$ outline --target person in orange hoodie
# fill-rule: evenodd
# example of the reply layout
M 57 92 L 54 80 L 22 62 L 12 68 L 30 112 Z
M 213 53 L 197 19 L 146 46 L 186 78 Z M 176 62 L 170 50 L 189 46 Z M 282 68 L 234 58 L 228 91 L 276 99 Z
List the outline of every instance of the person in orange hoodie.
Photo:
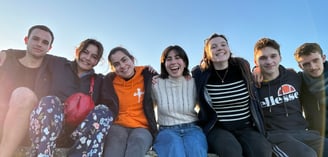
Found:
M 105 76 L 103 83 L 103 89 L 101 98 L 103 102 L 118 103 L 118 111 L 114 111 L 114 123 L 109 130 L 105 144 L 104 153 L 105 157 L 144 157 L 147 152 L 151 147 L 153 139 L 157 132 L 157 127 L 155 118 L 154 107 L 151 95 L 152 85 L 152 77 L 157 74 L 149 67 L 145 66 L 135 66 L 135 57 L 130 54 L 124 47 L 115 47 L 110 52 L 108 56 L 108 60 L 112 71 Z

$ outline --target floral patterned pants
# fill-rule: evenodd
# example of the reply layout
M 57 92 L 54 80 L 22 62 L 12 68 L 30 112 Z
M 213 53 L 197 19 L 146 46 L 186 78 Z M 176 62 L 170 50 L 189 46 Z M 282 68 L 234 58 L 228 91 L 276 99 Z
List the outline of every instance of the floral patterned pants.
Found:
M 56 140 L 62 132 L 64 121 L 64 106 L 58 98 L 54 96 L 47 96 L 42 98 L 39 104 L 33 111 L 30 118 L 30 136 L 32 143 L 30 155 L 32 157 L 53 157 L 53 154 L 56 147 Z M 104 140 L 113 121 L 112 113 L 107 106 L 103 105 L 97 105 L 88 115 L 84 121 L 74 130 L 70 137 L 75 141 L 73 146 L 68 153 L 68 157 L 101 157 L 103 153 Z

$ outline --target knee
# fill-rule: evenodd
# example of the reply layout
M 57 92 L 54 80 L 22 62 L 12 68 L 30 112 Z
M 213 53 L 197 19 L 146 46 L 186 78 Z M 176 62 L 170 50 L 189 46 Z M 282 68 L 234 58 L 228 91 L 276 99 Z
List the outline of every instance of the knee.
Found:
M 50 107 L 57 106 L 55 107 L 59 106 L 63 106 L 63 105 L 58 97 L 54 96 L 46 96 L 44 97 L 43 97 L 40 99 L 39 106 L 48 106 Z
M 38 99 L 36 95 L 31 89 L 24 87 L 20 87 L 18 88 L 17 88 L 13 91 L 10 99 L 9 106 L 12 109 L 22 109 L 25 111 L 31 111 L 36 105 L 38 101 Z

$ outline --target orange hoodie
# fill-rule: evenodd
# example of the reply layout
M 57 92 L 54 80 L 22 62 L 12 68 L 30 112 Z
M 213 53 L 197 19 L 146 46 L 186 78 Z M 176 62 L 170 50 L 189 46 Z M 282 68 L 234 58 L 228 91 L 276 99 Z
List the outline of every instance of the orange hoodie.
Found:
M 144 79 L 142 75 L 142 71 L 143 71 L 145 67 L 136 66 L 135 68 L 136 72 L 134 76 L 129 80 L 127 80 L 127 81 L 120 77 L 116 76 L 113 81 L 113 84 L 117 95 L 119 99 L 119 111 L 116 121 L 115 119 L 115 123 L 126 127 L 137 128 L 137 127 L 148 128 L 148 123 L 144 113 L 143 107 L 144 89 Z

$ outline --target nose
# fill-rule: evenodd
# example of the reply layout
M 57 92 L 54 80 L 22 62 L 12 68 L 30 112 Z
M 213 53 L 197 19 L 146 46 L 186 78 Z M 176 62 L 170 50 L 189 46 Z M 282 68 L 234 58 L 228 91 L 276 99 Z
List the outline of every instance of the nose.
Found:
M 271 64 L 273 60 L 273 58 L 272 60 L 269 56 L 265 61 L 266 64 Z
M 42 44 L 42 40 L 39 40 L 37 43 L 37 45 L 41 47 L 43 43 Z
M 177 62 L 177 59 L 173 58 L 171 61 L 171 64 L 173 64 Z
M 315 69 L 315 64 L 312 62 L 311 61 L 309 65 L 310 69 L 314 70 L 312 69 Z
M 92 54 L 88 54 L 86 57 L 87 60 L 90 60 L 92 56 L 90 55 Z

